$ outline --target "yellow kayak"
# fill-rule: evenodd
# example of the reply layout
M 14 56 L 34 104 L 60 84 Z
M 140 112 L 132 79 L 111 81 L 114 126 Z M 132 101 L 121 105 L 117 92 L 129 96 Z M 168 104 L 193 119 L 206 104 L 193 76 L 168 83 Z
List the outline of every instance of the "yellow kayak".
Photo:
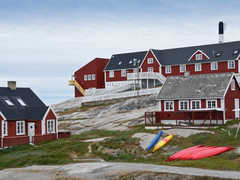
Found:
M 152 151 L 154 152 L 161 148 L 162 147 L 166 144 L 172 139 L 174 135 L 172 134 L 170 134 L 170 135 L 166 137 L 162 140 L 159 141 L 154 147 Z

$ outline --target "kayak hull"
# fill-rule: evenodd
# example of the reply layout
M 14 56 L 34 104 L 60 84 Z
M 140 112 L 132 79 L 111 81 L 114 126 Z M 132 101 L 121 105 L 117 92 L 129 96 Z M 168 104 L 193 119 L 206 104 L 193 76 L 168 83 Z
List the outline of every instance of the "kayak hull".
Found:
M 173 134 L 172 134 L 168 136 L 164 138 L 164 139 L 160 141 L 154 146 L 153 151 L 154 152 L 155 152 L 165 145 L 166 144 L 173 138 Z
M 163 133 L 162 129 L 154 138 L 151 142 L 147 148 L 148 151 L 150 151 L 155 145 L 159 140 Z

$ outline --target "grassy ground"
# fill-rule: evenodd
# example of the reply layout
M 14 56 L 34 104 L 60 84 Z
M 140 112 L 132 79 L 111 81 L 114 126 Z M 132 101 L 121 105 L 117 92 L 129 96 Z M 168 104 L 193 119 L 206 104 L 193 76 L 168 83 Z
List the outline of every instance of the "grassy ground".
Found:
M 143 132 L 158 133 L 156 130 L 145 130 L 142 125 L 127 131 L 116 131 L 94 130 L 86 132 L 80 135 L 74 135 L 67 139 L 63 139 L 56 141 L 38 144 L 34 146 L 28 145 L 17 146 L 12 148 L 0 150 L 0 169 L 27 166 L 35 164 L 41 165 L 58 164 L 64 164 L 76 162 L 80 159 L 87 158 L 102 158 L 107 161 L 120 162 L 140 162 L 156 164 L 203 168 L 229 170 L 240 170 L 240 156 L 233 151 L 227 152 L 221 155 L 205 159 L 193 161 L 190 160 L 186 161 L 178 161 L 166 162 L 167 158 L 173 153 L 187 147 L 203 144 L 201 145 L 227 146 L 240 147 L 240 140 L 234 138 L 235 130 L 231 131 L 232 136 L 229 136 L 227 131 L 222 127 L 212 130 L 214 134 L 205 133 L 193 135 L 187 138 L 176 137 L 164 148 L 155 153 L 149 153 L 140 148 L 138 139 L 131 136 L 136 133 Z M 102 142 L 93 143 L 81 142 L 83 140 L 101 137 L 112 137 Z M 89 146 L 91 146 L 92 152 L 89 154 Z

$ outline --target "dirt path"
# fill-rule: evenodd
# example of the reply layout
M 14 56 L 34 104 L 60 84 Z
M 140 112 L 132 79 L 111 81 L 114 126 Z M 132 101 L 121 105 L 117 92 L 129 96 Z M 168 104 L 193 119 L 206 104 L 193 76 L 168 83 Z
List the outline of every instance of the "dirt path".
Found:
M 126 173 L 147 171 L 151 172 L 162 173 L 170 173 L 183 175 L 200 176 L 206 176 L 222 178 L 236 179 L 240 179 L 240 172 L 234 171 L 227 171 L 211 170 L 195 168 L 188 168 L 168 166 L 156 165 L 147 164 L 139 163 L 118 163 L 100 162 L 95 163 L 80 163 L 72 164 L 61 166 L 33 166 L 24 168 L 14 169 L 8 169 L 0 171 L 0 180 L 18 180 L 16 179 L 32 180 L 33 178 L 37 180 L 39 179 L 53 180 L 57 177 L 62 176 L 83 178 L 88 180 L 107 179 L 112 178 L 121 174 Z

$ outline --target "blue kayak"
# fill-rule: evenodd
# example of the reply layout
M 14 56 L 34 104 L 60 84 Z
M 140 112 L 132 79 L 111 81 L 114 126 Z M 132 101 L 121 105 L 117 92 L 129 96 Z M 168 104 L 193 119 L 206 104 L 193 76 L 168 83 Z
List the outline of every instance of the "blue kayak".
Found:
M 151 142 L 147 148 L 148 151 L 150 151 L 158 141 L 162 135 L 163 133 L 162 129 L 155 137 Z

